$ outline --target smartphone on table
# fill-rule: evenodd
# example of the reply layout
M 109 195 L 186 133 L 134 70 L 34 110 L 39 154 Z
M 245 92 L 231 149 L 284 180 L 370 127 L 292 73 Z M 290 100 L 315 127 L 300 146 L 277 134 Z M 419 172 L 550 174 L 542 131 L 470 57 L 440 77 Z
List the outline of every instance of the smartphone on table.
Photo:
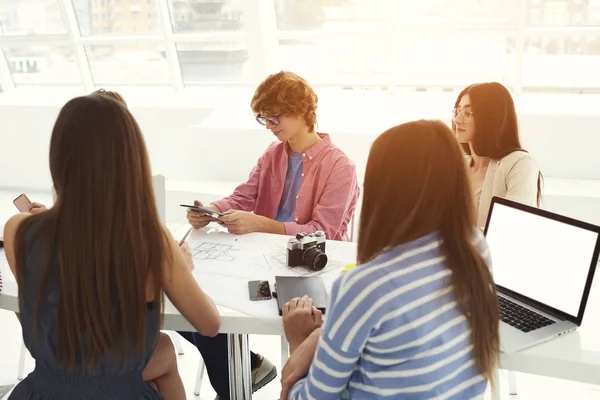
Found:
M 32 203 L 26 195 L 27 194 L 23 193 L 20 195 L 15 199 L 14 199 L 13 203 L 20 212 L 29 212 Z
M 190 205 L 180 204 L 181 207 L 185 207 L 191 209 L 191 210 L 199 212 L 206 216 L 208 216 L 217 219 L 225 214 L 218 212 L 205 208 L 201 206 Z
M 249 281 L 248 284 L 249 292 L 249 296 L 250 300 L 254 301 L 261 300 L 268 300 L 272 298 L 270 286 L 268 281 L 254 280 L 256 281 Z

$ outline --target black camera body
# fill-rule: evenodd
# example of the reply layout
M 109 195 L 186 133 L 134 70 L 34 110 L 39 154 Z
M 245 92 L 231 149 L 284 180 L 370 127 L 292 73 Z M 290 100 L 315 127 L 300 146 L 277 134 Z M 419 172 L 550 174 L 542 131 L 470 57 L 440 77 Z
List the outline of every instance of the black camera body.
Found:
M 300 233 L 294 237 L 289 239 L 287 249 L 287 265 L 290 267 L 294 267 L 305 266 L 312 270 L 319 271 L 323 269 L 327 263 L 327 255 L 325 254 L 326 244 L 326 237 L 325 233 L 321 231 L 318 231 L 310 234 Z

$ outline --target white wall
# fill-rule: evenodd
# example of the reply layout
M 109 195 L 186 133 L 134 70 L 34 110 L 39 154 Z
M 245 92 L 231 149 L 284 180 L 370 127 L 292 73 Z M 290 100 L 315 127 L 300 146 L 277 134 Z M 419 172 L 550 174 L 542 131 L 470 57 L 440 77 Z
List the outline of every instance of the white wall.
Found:
M 197 182 L 190 191 L 198 193 L 216 193 L 211 189 L 204 190 L 206 180 L 223 182 L 217 194 L 247 178 L 249 171 L 266 146 L 273 140 L 272 135 L 253 120 L 245 99 L 237 99 L 229 104 L 215 101 L 215 108 L 205 99 L 196 106 L 188 104 L 176 107 L 138 106 L 130 102 L 132 111 L 144 132 L 152 163 L 153 172 L 167 176 L 167 190 L 171 181 Z M 539 160 L 548 185 L 552 186 L 555 178 L 584 179 L 600 180 L 600 158 L 597 153 L 600 146 L 600 99 L 596 96 L 530 96 L 517 99 L 523 145 Z M 422 117 L 447 119 L 456 94 L 410 94 L 390 96 L 386 93 L 365 94 L 348 92 L 342 96 L 325 93 L 320 95 L 319 131 L 332 132 L 333 141 L 355 161 L 361 181 L 371 141 L 385 129 L 395 124 Z M 0 105 L 0 188 L 16 188 L 46 190 L 52 185 L 48 169 L 48 148 L 52 126 L 60 107 L 56 105 Z M 600 223 L 600 195 L 595 188 L 582 196 L 584 205 L 560 197 L 566 195 L 578 197 L 578 193 L 559 193 L 567 189 L 551 190 L 551 196 L 546 202 L 550 208 Z M 180 184 L 175 191 L 183 193 L 188 189 Z M 570 210 L 570 203 L 579 205 Z

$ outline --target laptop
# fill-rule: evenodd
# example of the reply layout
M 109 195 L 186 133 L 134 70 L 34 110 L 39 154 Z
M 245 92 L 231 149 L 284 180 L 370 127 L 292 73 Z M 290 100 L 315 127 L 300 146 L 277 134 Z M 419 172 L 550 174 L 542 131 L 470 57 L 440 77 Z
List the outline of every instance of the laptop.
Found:
M 497 289 L 501 318 L 500 329 L 501 351 L 508 353 L 515 352 L 571 332 L 581 325 L 597 262 L 600 248 L 600 227 L 587 223 L 505 199 L 493 197 L 484 233 L 491 252 L 493 273 Z

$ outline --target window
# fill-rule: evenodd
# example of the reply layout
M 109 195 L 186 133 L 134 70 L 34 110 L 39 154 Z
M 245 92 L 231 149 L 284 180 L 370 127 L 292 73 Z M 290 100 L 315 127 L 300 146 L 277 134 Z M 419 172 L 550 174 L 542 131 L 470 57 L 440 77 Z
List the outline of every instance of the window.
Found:
M 155 0 L 138 4 L 131 4 L 127 9 L 118 5 L 119 1 L 112 3 L 107 0 L 98 0 L 94 1 L 86 0 L 72 0 L 80 33 L 82 36 L 103 35 L 112 35 L 117 34 L 117 26 L 126 26 L 125 31 L 129 33 L 144 34 L 155 34 L 158 30 L 158 25 L 152 16 L 156 6 Z M 115 21 L 120 21 L 119 25 L 115 25 Z M 100 16 L 94 19 L 95 14 Z
M 57 0 L 4 1 L 0 1 L 0 28 L 2 33 L 14 35 L 45 34 L 62 34 L 66 33 L 66 28 L 63 19 L 61 9 Z
M 315 82 L 326 82 L 331 84 L 381 86 L 396 85 L 462 85 L 476 80 L 493 78 L 506 82 L 510 81 L 507 70 L 512 72 L 511 57 L 507 53 L 507 43 L 503 35 L 493 38 L 480 34 L 461 33 L 464 23 L 483 29 L 490 26 L 510 26 L 507 2 L 500 0 L 477 1 L 471 0 L 429 0 L 416 2 L 383 1 L 355 2 L 336 0 L 321 1 L 313 0 L 300 1 L 276 0 L 277 25 L 280 31 L 280 54 L 282 68 L 296 71 Z
M 84 47 L 89 61 L 92 76 L 96 84 L 169 84 L 172 79 L 171 72 L 167 63 L 165 53 L 162 47 L 152 43 L 126 43 L 117 45 L 89 45 Z
M 527 41 L 522 66 L 524 87 L 586 88 L 587 87 L 600 89 L 600 79 L 597 74 L 600 69 L 600 36 L 594 37 L 582 37 L 575 34 L 571 36 L 530 36 Z
M 42 85 L 47 84 L 78 85 L 82 83 L 81 77 L 70 46 L 46 46 L 24 47 L 4 47 L 3 49 L 12 78 L 16 86 L 23 85 Z
M 247 48 L 243 41 L 225 41 L 205 43 L 181 43 L 177 44 L 177 52 L 184 84 L 191 84 L 209 81 L 248 81 L 251 75 L 250 66 Z
M 350 40 L 346 37 L 334 37 L 330 38 L 281 40 L 279 44 L 282 69 L 294 71 L 314 83 L 323 82 L 334 84 L 348 85 L 358 81 L 374 85 L 387 85 L 389 79 L 388 50 L 386 46 L 385 36 L 364 36 L 355 36 Z
M 242 0 L 225 0 L 219 1 L 203 2 L 192 0 L 169 0 L 170 17 L 173 27 L 174 33 L 197 32 L 224 31 L 238 31 L 243 29 L 242 8 Z
M 393 70 L 396 83 L 402 86 L 431 87 L 464 87 L 475 82 L 490 81 L 499 81 L 510 88 L 514 83 L 515 57 L 514 40 L 508 39 L 503 35 L 489 35 L 449 34 L 445 35 L 439 34 L 426 35 L 416 38 L 399 34 L 393 46 L 395 48 Z
M 413 25 L 431 23 L 463 22 L 467 21 L 485 23 L 507 21 L 509 17 L 508 2 L 504 0 L 421 0 L 417 1 L 383 0 L 357 1 L 341 0 L 275 0 L 278 29 L 283 30 L 317 30 L 328 31 L 354 29 L 358 30 L 384 28 L 389 24 L 394 25 L 398 28 L 404 28 L 404 24 Z
M 600 90 L 597 72 L 600 66 L 600 0 L 251 0 L 166 0 L 167 9 L 155 0 L 0 0 L 0 42 L 16 85 L 81 84 L 82 72 L 88 86 L 107 84 L 140 85 L 199 85 L 208 83 L 242 84 L 260 81 L 270 72 L 282 69 L 295 71 L 317 85 L 325 84 L 347 88 L 394 88 L 461 87 L 476 81 L 497 80 L 515 90 Z M 75 12 L 76 22 L 62 18 Z M 89 66 L 79 52 L 84 47 Z
M 540 1 L 535 4 L 530 4 L 529 13 L 529 21 L 532 26 L 600 26 L 600 3 L 596 0 L 579 1 L 577 0 L 564 0 L 558 1 Z

